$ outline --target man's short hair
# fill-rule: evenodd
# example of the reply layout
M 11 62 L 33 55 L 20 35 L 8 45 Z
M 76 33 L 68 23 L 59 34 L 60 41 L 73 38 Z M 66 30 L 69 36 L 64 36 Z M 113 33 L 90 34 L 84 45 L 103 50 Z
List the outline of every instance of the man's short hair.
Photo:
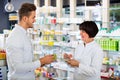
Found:
M 31 12 L 36 10 L 36 6 L 33 4 L 29 3 L 26 3 L 22 4 L 22 5 L 18 12 L 19 12 L 19 20 L 21 20 L 23 16 L 28 16 L 28 18 Z

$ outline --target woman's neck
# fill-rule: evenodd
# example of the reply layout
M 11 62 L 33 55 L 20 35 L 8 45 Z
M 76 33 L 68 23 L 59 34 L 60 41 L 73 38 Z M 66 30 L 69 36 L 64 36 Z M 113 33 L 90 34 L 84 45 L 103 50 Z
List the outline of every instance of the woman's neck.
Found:
M 88 39 L 84 42 L 85 46 L 86 44 L 91 42 L 94 41 L 94 38 L 90 38 Z

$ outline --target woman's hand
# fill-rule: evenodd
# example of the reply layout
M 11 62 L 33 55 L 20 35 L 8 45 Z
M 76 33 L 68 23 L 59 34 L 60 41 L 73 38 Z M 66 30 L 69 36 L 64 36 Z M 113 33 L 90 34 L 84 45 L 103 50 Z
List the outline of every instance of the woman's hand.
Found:
M 64 53 L 64 59 L 68 60 L 71 59 L 72 59 L 72 54 L 68 54 Z
M 70 66 L 75 67 L 79 67 L 79 62 L 77 60 L 73 59 L 68 59 L 70 60 L 66 61 Z

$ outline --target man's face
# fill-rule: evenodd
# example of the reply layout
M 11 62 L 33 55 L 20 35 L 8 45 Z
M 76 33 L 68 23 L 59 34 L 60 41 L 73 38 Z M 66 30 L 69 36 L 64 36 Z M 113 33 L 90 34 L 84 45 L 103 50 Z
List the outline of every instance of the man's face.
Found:
M 29 14 L 31 15 L 27 18 L 26 24 L 28 27 L 29 28 L 33 28 L 33 24 L 35 21 L 35 15 L 36 15 L 35 11 L 33 11 Z

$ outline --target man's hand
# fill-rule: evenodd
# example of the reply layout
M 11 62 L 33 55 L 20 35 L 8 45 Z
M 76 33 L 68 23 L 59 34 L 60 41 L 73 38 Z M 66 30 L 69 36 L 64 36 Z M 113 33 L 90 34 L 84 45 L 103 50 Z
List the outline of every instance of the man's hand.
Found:
M 41 66 L 44 66 L 42 65 L 53 63 L 51 62 L 55 61 L 55 59 L 53 55 L 47 55 L 42 58 L 40 58 Z

